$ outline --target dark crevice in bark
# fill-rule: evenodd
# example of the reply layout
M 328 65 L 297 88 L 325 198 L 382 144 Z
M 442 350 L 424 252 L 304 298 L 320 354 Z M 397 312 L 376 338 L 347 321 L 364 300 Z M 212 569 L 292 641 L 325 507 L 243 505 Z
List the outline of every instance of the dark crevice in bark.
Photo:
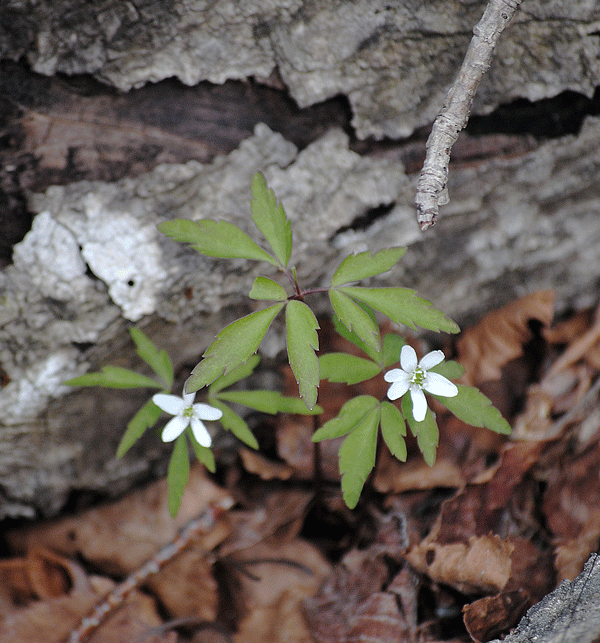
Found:
M 355 139 L 351 126 L 351 111 L 346 97 L 338 96 L 307 108 L 299 108 L 275 76 L 270 86 L 251 79 L 215 85 L 204 81 L 191 88 L 172 78 L 124 93 L 85 75 L 46 77 L 35 73 L 23 62 L 0 61 L 0 268 L 11 262 L 13 245 L 20 241 L 31 227 L 32 215 L 27 209 L 25 191 L 42 191 L 52 185 L 84 180 L 114 181 L 149 171 L 162 162 L 184 162 L 193 159 L 208 163 L 218 155 L 229 153 L 251 135 L 256 124 L 262 121 L 302 149 L 333 127 L 340 127 L 351 136 L 351 149 L 360 154 L 388 158 L 402 163 L 408 175 L 420 172 L 430 127 L 421 128 L 404 140 L 364 141 Z M 473 116 L 453 149 L 451 163 L 455 166 L 477 163 L 485 159 L 516 157 L 532 151 L 544 140 L 578 132 L 586 115 L 600 113 L 600 93 L 598 89 L 592 98 L 570 91 L 536 102 L 520 99 L 499 107 L 487 116 Z M 390 206 L 381 206 L 363 213 L 346 229 L 364 229 L 389 212 Z
M 500 106 L 490 114 L 485 116 L 471 116 L 466 129 L 467 133 L 474 136 L 489 134 L 531 135 L 538 139 L 543 140 L 561 137 L 570 134 L 578 134 L 586 116 L 600 114 L 600 88 L 597 88 L 592 98 L 573 91 L 565 91 L 554 97 L 532 102 L 524 97 Z

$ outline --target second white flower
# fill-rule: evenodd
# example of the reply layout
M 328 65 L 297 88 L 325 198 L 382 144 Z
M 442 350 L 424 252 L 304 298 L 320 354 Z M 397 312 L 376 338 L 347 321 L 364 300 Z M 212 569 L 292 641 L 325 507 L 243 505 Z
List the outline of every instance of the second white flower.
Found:
M 406 392 L 410 392 L 413 408 L 413 416 L 416 421 L 420 422 L 424 420 L 427 412 L 427 402 L 423 391 L 445 397 L 454 397 L 459 393 L 455 384 L 442 375 L 429 370 L 444 360 L 444 353 L 439 350 L 430 352 L 418 362 L 415 350 L 407 344 L 401 348 L 400 359 L 400 367 L 391 370 L 384 374 L 385 381 L 392 383 L 386 395 L 391 400 L 395 400 L 403 396 Z

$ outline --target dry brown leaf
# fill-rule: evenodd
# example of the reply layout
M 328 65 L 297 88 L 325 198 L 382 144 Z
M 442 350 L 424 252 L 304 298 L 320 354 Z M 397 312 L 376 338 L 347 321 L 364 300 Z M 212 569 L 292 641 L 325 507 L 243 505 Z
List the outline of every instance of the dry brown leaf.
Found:
M 168 512 L 166 481 L 162 480 L 132 492 L 122 499 L 84 512 L 76 516 L 9 532 L 7 538 L 14 551 L 25 551 L 42 546 L 70 557 L 81 555 L 105 573 L 126 574 L 139 567 L 163 546 L 176 538 L 178 532 L 186 523 L 199 514 L 212 502 L 221 501 L 228 497 L 226 492 L 209 480 L 203 467 L 199 465 L 192 468 L 189 482 L 185 490 L 179 513 L 174 520 Z
M 600 509 L 596 509 L 589 515 L 587 520 L 578 536 L 563 543 L 556 547 L 556 558 L 555 562 L 559 582 L 566 579 L 573 580 L 582 571 L 583 567 L 591 552 L 596 551 L 600 538 Z
M 212 564 L 207 559 L 207 552 L 202 546 L 192 545 L 168 563 L 156 574 L 151 577 L 143 584 L 152 591 L 168 614 L 172 619 L 190 617 L 204 621 L 212 621 L 216 618 L 218 603 L 218 587 L 212 573 Z
M 465 593 L 493 593 L 501 591 L 509 580 L 511 571 L 511 554 L 514 547 L 510 542 L 502 540 L 496 535 L 473 537 L 467 543 L 459 542 L 443 545 L 426 539 L 420 544 L 411 548 L 406 554 L 406 558 L 417 571 L 427 575 L 435 581 L 449 585 Z
M 463 608 L 463 617 L 466 628 L 473 640 L 480 643 L 492 640 L 516 625 L 530 605 L 526 592 L 522 590 L 506 591 L 494 596 L 484 597 L 468 605 Z
M 71 588 L 87 588 L 87 581 L 81 567 L 72 561 L 45 549 L 34 549 L 29 552 L 25 558 L 16 558 L 0 561 L 0 614 L 7 614 L 24 605 L 34 600 L 54 598 L 67 594 Z
M 230 537 L 221 545 L 219 552 L 221 557 L 249 548 L 276 534 L 281 541 L 294 539 L 302 528 L 306 514 L 307 508 L 313 497 L 313 493 L 300 490 L 276 490 L 269 494 L 263 501 L 261 506 L 254 510 L 232 512 L 229 517 L 232 533 Z
M 375 593 L 380 592 L 388 578 L 388 570 L 383 558 L 368 551 L 351 550 L 334 569 L 316 595 L 304 602 L 308 626 L 313 637 L 319 643 L 347 643 L 350 620 L 360 607 Z
M 553 319 L 556 292 L 552 290 L 542 290 L 530 294 L 498 310 L 488 314 L 475 325 L 464 332 L 457 342 L 458 361 L 465 367 L 464 382 L 471 385 L 478 385 L 484 382 L 500 379 L 502 366 L 521 355 L 523 345 L 530 337 L 528 322 L 532 319 L 538 320 L 547 327 Z
M 61 643 L 66 640 L 71 632 L 90 611 L 114 586 L 113 582 L 105 578 L 97 577 L 85 578 L 84 571 L 80 570 L 73 575 L 76 579 L 75 584 L 67 594 L 44 600 L 36 600 L 11 612 L 0 623 L 0 642 L 5 643 Z M 162 623 L 157 611 L 155 601 L 150 597 L 139 592 L 133 592 L 121 608 L 107 618 L 90 637 L 89 643 L 120 643 L 134 640 Z M 145 640 L 151 643 L 168 643 L 167 637 L 150 637 Z M 71 562 L 71 568 L 78 567 Z
M 249 472 L 257 475 L 263 480 L 270 480 L 274 479 L 287 480 L 294 474 L 294 469 L 286 464 L 272 460 L 257 452 L 246 448 L 241 448 L 239 452 L 245 469 Z
M 399 461 L 385 449 L 380 452 L 372 482 L 375 489 L 383 493 L 396 493 L 421 489 L 429 489 L 445 487 L 462 487 L 466 481 L 460 467 L 449 460 L 444 458 L 437 458 L 433 466 L 427 465 L 419 454 L 405 463 Z
M 253 564 L 244 567 L 254 576 L 254 580 L 245 575 L 238 575 L 246 610 L 246 614 L 240 622 L 234 641 L 241 643 L 311 643 L 312 639 L 304 619 L 303 601 L 316 593 L 330 569 L 329 564 L 315 547 L 299 538 L 285 543 L 262 542 L 235 556 L 237 564 L 252 560 Z
M 362 643 L 366 641 L 401 641 L 406 640 L 409 629 L 399 609 L 397 599 L 392 593 L 384 592 L 376 592 L 357 608 L 356 612 L 349 618 L 349 629 L 347 637 L 348 643 Z
M 542 329 L 542 335 L 548 344 L 561 345 L 565 345 L 570 343 L 585 332 L 593 322 L 594 310 L 589 308 L 571 315 L 566 318 L 555 323 L 550 327 Z
M 600 314 L 596 314 L 594 322 L 586 331 L 571 342 L 563 353 L 552 365 L 548 374 L 550 376 L 558 373 L 585 357 L 600 341 Z
M 56 643 L 62 642 L 90 610 L 114 584 L 107 579 L 103 579 L 93 588 L 87 580 L 80 578 L 78 583 L 69 594 L 43 601 L 35 600 L 11 612 L 0 624 L 0 640 L 4 643 Z

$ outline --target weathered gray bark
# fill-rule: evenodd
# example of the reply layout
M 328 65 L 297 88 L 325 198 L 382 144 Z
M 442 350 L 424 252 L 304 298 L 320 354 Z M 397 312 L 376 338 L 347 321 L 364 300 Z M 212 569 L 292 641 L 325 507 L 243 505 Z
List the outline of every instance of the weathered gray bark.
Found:
M 266 2 L 259 0 L 205 2 L 201 0 L 167 3 L 150 0 L 136 3 L 110 0 L 82 3 L 77 0 L 14 0 L 1 16 L 6 28 L 0 35 L 0 56 L 16 59 L 25 56 L 35 71 L 49 75 L 59 71 L 69 74 L 89 73 L 123 90 L 174 76 L 191 85 L 205 79 L 216 83 L 253 76 L 266 78 L 276 67 L 296 101 L 304 107 L 338 94 L 348 95 L 354 114 L 353 124 L 359 137 L 401 137 L 433 121 L 465 54 L 473 27 L 479 21 L 487 0 L 407 0 L 392 2 L 381 0 L 356 0 L 352 2 L 285 0 Z M 597 23 L 600 18 L 600 6 L 589 0 L 526 0 L 499 44 L 495 61 L 475 97 L 474 113 L 489 112 L 500 103 L 521 97 L 537 100 L 570 89 L 590 96 L 600 83 L 599 37 Z
M 588 560 L 581 574 L 573 581 L 563 581 L 560 586 L 528 611 L 521 621 L 516 630 L 503 639 L 504 643 L 528 643 L 532 641 L 539 643 L 566 643 L 572 641 L 579 643 L 595 643 L 600 635 L 600 610 L 598 609 L 600 592 L 600 556 L 592 555 Z M 489 643 L 500 643 L 499 639 Z
M 11 382 L 0 391 L 0 516 L 58 512 L 73 489 L 116 493 L 160 465 L 160 445 L 150 437 L 123 462 L 112 458 L 126 421 L 139 406 L 141 398 L 124 392 L 86 390 L 71 392 L 60 382 L 101 364 L 138 365 L 126 329 L 137 323 L 173 355 L 177 367 L 193 366 L 218 329 L 246 309 L 243 294 L 264 267 L 206 259 L 156 233 L 156 223 L 170 217 L 223 217 L 249 230 L 249 187 L 252 173 L 262 169 L 294 222 L 296 264 L 303 283 L 321 284 L 347 253 L 399 245 L 410 247 L 400 266 L 377 283 L 412 286 L 460 322 L 469 322 L 488 309 L 539 287 L 556 287 L 561 307 L 589 305 L 597 299 L 600 253 L 600 181 L 600 121 L 590 116 L 579 135 L 548 142 L 527 154 L 450 169 L 451 202 L 438 228 L 423 235 L 414 220 L 415 183 L 391 157 L 362 157 L 348 149 L 347 136 L 335 129 L 301 152 L 263 125 L 233 153 L 208 164 L 169 165 L 117 183 L 88 182 L 55 187 L 29 200 L 36 215 L 32 232 L 15 249 L 14 264 L 0 273 L 0 362 Z M 276 65 L 295 99 L 303 106 L 343 91 L 350 98 L 358 136 L 401 136 L 432 120 L 461 61 L 485 2 L 353 2 L 199 3 L 186 3 L 167 14 L 163 2 L 132 3 L 105 1 L 93 5 L 65 0 L 58 2 L 13 2 L 1 19 L 18 27 L 0 34 L 0 50 L 5 58 L 26 55 L 33 68 L 41 72 L 90 73 L 123 89 L 177 74 L 185 83 L 269 75 Z M 590 95 L 600 76 L 597 23 L 600 11 L 595 3 L 528 0 L 505 34 L 473 108 L 481 113 L 517 96 L 541 98 L 570 88 Z M 276 332 L 265 348 L 273 354 L 283 345 Z M 381 205 L 391 207 L 378 217 L 360 218 Z

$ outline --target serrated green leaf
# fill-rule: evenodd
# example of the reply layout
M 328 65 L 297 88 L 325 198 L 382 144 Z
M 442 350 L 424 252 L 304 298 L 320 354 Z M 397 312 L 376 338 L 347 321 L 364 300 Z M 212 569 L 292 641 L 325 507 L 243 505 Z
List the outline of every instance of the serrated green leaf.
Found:
M 260 344 L 275 317 L 283 307 L 284 303 L 279 303 L 265 309 L 252 313 L 233 322 L 223 329 L 204 354 L 204 358 L 194 369 L 185 386 L 186 392 L 193 392 L 212 383 L 219 377 L 232 371 L 245 362 L 257 351 Z
M 317 332 L 319 325 L 311 309 L 301 301 L 293 300 L 287 303 L 286 312 L 287 346 L 288 356 L 290 365 L 299 387 L 299 394 L 308 408 L 312 409 L 316 403 L 320 376 L 319 361 L 315 353 L 319 346 Z
M 365 381 L 381 373 L 381 367 L 373 361 L 346 353 L 328 353 L 320 356 L 321 378 L 334 382 L 350 384 L 354 384 Z
M 381 414 L 380 423 L 383 438 L 390 451 L 395 457 L 404 462 L 407 460 L 407 449 L 404 437 L 406 434 L 406 428 L 404 419 L 401 413 L 396 406 L 387 401 L 381 402 Z
M 210 448 L 200 445 L 195 438 L 192 431 L 188 427 L 188 436 L 189 438 L 197 458 L 199 462 L 205 466 L 207 470 L 213 473 L 216 471 L 216 466 L 213 452 Z
M 275 196 L 272 190 L 268 189 L 264 176 L 260 173 L 256 173 L 253 178 L 252 187 L 253 200 L 251 202 L 252 219 L 272 248 L 282 267 L 286 267 L 290 259 L 292 247 L 292 234 L 290 222 L 287 217 L 281 204 L 277 204 Z
M 459 379 L 463 375 L 465 371 L 462 365 L 455 361 L 449 360 L 451 361 L 444 361 L 430 369 L 433 372 L 435 372 L 451 380 L 455 379 Z
M 336 331 L 360 348 L 375 361 L 379 360 L 380 344 L 380 338 L 379 331 L 374 314 L 371 309 L 371 314 L 349 297 L 336 290 L 331 289 L 329 293 L 330 300 L 338 319 L 344 327 L 346 333 L 336 325 Z
M 456 333 L 460 330 L 457 324 L 432 306 L 431 302 L 416 295 L 415 291 L 407 288 L 377 288 L 343 287 L 338 290 L 365 303 L 384 314 L 394 322 L 405 325 L 413 329 L 418 325 L 429 330 Z
M 210 385 L 209 391 L 209 395 L 213 395 L 239 381 L 251 375 L 260 361 L 260 357 L 258 354 L 254 354 L 248 359 L 246 363 L 229 372 L 225 375 L 221 376 Z
M 159 350 L 156 346 L 143 332 L 136 328 L 130 328 L 130 333 L 134 342 L 136 345 L 137 353 L 152 369 L 163 381 L 166 389 L 170 390 L 173 384 L 173 378 L 174 376 L 172 363 L 168 355 L 165 350 Z
M 216 221 L 209 219 L 200 220 L 196 222 L 185 219 L 177 219 L 163 222 L 158 225 L 159 230 L 176 241 L 191 243 L 198 252 L 207 256 L 222 258 L 241 258 L 268 262 L 273 265 L 278 265 L 277 260 L 259 246 L 244 232 L 238 227 L 226 221 Z
M 375 463 L 377 440 L 377 430 L 380 419 L 380 408 L 379 404 L 363 417 L 344 441 L 339 452 L 339 467 L 342 478 L 341 484 L 344 502 L 351 509 L 355 508 L 366 480 L 374 467 Z
M 259 275 L 255 280 L 252 288 L 249 294 L 249 298 L 257 300 L 266 300 L 283 301 L 287 300 L 287 293 L 282 286 L 273 280 Z
M 188 481 L 190 468 L 186 436 L 184 432 L 176 439 L 169 463 L 167 476 L 168 494 L 168 506 L 171 517 L 175 518 L 178 512 L 186 485 Z
M 318 415 L 323 413 L 323 408 L 317 404 L 312 409 L 308 409 L 303 401 L 299 398 L 288 396 L 284 396 L 282 395 L 278 403 L 279 407 L 279 412 L 283 413 L 303 415 Z
M 439 432 L 435 418 L 431 410 L 428 407 L 424 421 L 418 422 L 414 419 L 412 411 L 413 406 L 410 395 L 405 395 L 402 399 L 402 413 L 408 423 L 412 433 L 416 436 L 418 445 L 423 455 L 425 462 L 430 466 L 435 465 L 437 447 L 439 442 Z
M 462 385 L 457 385 L 458 393 L 456 396 L 451 398 L 433 395 L 437 399 L 457 417 L 464 422 L 473 426 L 480 427 L 485 427 L 497 433 L 508 435 L 511 433 L 511 428 L 508 422 L 504 419 L 499 410 L 492 406 L 491 401 L 482 393 L 477 389 L 473 387 Z
M 396 247 L 382 250 L 373 254 L 368 251 L 346 257 L 342 262 L 336 271 L 333 277 L 331 286 L 334 287 L 351 282 L 358 281 L 386 272 L 392 268 L 406 252 L 406 248 Z
M 226 391 L 218 394 L 218 399 L 233 403 L 237 403 L 260 412 L 275 415 L 278 411 L 278 398 L 282 396 L 279 392 L 263 390 L 254 390 L 252 391 Z
M 250 430 L 247 423 L 228 406 L 217 399 L 209 398 L 209 404 L 221 410 L 223 414 L 220 420 L 221 425 L 226 429 L 232 432 L 240 441 L 254 449 L 258 449 L 259 447 L 257 440 Z
M 152 388 L 163 389 L 163 384 L 155 380 L 125 368 L 110 366 L 103 366 L 100 372 L 90 373 L 68 380 L 64 384 L 71 386 L 98 386 L 110 388 Z
M 237 403 L 257 411 L 274 415 L 281 412 L 310 415 L 317 414 L 323 410 L 317 411 L 317 406 L 313 410 L 309 410 L 301 399 L 297 398 L 283 396 L 278 391 L 262 390 L 253 390 L 249 391 L 228 391 L 217 394 L 218 399 L 233 403 Z
M 362 395 L 353 398 L 346 402 L 339 412 L 338 416 L 328 421 L 313 434 L 312 441 L 317 442 L 327 439 L 333 439 L 344 435 L 352 431 L 375 407 L 379 405 L 379 401 L 374 396 Z
M 388 367 L 395 363 L 399 362 L 400 354 L 402 347 L 406 344 L 406 340 L 402 337 L 394 333 L 387 333 L 383 339 L 383 359 L 384 367 Z
M 135 442 L 142 436 L 146 429 L 152 427 L 158 420 L 162 412 L 160 408 L 153 403 L 152 400 L 148 400 L 137 412 L 127 425 L 127 428 L 121 440 L 116 453 L 117 458 L 122 458 Z

